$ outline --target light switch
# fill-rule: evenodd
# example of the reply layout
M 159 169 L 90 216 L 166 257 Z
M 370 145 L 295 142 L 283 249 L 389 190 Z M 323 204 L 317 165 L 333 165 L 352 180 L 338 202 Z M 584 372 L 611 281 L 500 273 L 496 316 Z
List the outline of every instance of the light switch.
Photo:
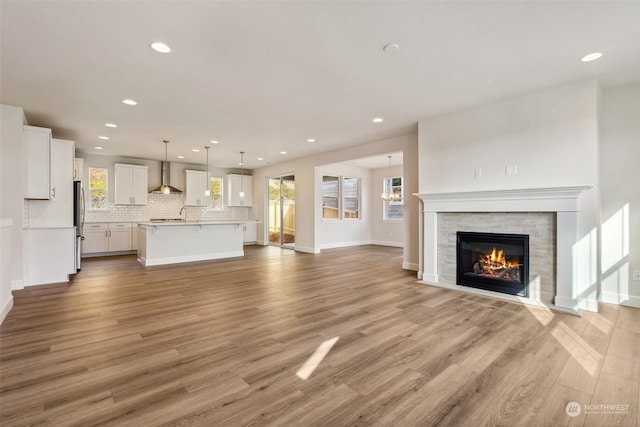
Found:
M 636 281 L 640 281 L 640 270 L 635 270 L 633 273 L 633 280 Z
M 481 178 L 482 176 L 482 170 L 480 169 L 475 169 L 474 172 L 474 177 L 477 178 Z
M 513 175 L 517 174 L 517 165 L 509 165 L 505 166 L 505 175 Z

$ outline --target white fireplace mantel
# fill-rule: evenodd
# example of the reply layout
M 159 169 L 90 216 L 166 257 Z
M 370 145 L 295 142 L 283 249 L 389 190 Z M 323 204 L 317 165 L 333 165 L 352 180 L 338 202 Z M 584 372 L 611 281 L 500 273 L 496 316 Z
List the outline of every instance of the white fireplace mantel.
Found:
M 439 193 L 413 194 L 422 200 L 424 204 L 424 212 L 553 212 L 578 211 L 577 201 L 580 194 L 594 186 L 584 185 L 582 186 L 499 190 L 484 191 Z
M 578 200 L 581 194 L 591 189 L 594 185 L 584 185 L 580 186 L 497 190 L 485 191 L 413 194 L 423 202 L 423 213 L 420 226 L 422 238 L 421 247 L 421 265 L 417 277 L 427 283 L 457 288 L 456 284 L 440 283 L 438 272 L 438 213 L 445 212 L 555 212 L 557 221 L 556 246 L 556 295 L 554 301 L 556 307 L 577 313 L 579 312 L 579 300 L 575 278 L 573 249 L 578 239 Z

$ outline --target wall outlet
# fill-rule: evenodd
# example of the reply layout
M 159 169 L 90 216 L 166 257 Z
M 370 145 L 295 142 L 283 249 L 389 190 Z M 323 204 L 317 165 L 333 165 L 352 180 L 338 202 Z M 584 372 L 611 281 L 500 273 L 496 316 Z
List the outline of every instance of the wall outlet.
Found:
M 640 281 L 640 270 L 637 270 L 633 271 L 633 280 L 636 281 Z

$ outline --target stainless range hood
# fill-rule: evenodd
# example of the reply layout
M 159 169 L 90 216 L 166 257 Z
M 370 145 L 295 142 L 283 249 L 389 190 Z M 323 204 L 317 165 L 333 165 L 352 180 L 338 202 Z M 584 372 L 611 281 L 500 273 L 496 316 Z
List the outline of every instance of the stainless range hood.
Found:
M 167 159 L 167 149 L 169 142 L 168 140 L 162 140 L 165 145 L 165 161 L 161 161 L 161 186 L 151 191 L 150 193 L 171 194 L 180 194 L 183 192 L 176 188 L 169 185 L 170 181 L 170 164 Z
M 170 181 L 170 163 L 167 161 L 161 161 L 161 186 L 151 191 L 151 193 L 156 193 L 156 194 L 160 193 L 165 194 L 180 194 L 183 192 L 176 188 L 169 185 Z

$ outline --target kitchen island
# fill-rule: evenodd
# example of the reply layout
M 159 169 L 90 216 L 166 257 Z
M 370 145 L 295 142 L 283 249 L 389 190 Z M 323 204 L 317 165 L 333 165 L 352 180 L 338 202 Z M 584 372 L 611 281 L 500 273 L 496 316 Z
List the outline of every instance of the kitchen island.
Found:
M 243 227 L 246 222 L 241 220 L 235 221 L 174 222 L 150 222 L 138 223 L 137 232 L 137 256 L 140 263 L 145 266 L 151 266 L 236 257 L 244 256 L 243 243 Z

